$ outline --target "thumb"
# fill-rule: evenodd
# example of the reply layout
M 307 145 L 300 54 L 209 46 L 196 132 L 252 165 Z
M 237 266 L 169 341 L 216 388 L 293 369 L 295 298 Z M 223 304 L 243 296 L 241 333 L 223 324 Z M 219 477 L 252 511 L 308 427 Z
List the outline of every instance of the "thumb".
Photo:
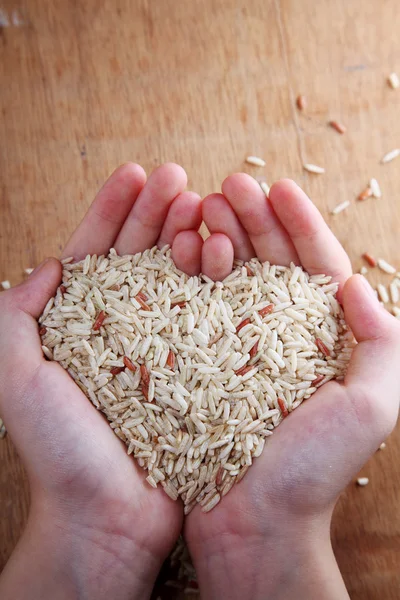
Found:
M 30 377 L 43 359 L 40 340 L 38 332 L 37 320 L 49 299 L 54 294 L 61 277 L 61 264 L 55 259 L 48 259 L 36 268 L 26 281 L 12 289 L 0 294 L 0 380 L 2 384 L 0 391 L 0 407 L 16 380 L 20 386 Z
M 62 272 L 62 267 L 60 262 L 54 258 L 48 258 L 39 265 L 31 274 L 27 280 L 14 288 L 9 292 L 11 304 L 17 308 L 28 313 L 37 320 L 43 311 L 49 299 L 54 295 L 61 280 Z
M 353 352 L 345 382 L 346 386 L 354 397 L 361 399 L 360 410 L 366 418 L 370 417 L 377 426 L 381 423 L 386 430 L 384 435 L 389 433 L 394 426 L 397 417 L 400 395 L 400 376 L 399 372 L 400 358 L 400 321 L 394 317 L 380 304 L 367 280 L 363 276 L 354 275 L 346 282 L 343 292 L 343 304 L 346 320 L 353 332 L 358 344 Z

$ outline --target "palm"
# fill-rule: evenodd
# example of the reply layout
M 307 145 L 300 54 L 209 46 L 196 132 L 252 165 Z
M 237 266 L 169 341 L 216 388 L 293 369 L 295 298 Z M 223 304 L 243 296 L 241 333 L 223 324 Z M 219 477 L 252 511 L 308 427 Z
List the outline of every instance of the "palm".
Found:
M 84 395 L 61 367 L 54 363 L 46 363 L 38 371 L 34 380 L 34 393 L 31 401 L 42 406 L 41 418 L 37 421 L 36 434 L 43 442 L 28 459 L 34 465 L 40 464 L 40 483 L 46 482 L 47 493 L 58 500 L 56 506 L 65 512 L 71 527 L 76 527 L 77 531 L 87 528 L 101 531 L 106 530 L 111 537 L 120 533 L 151 552 L 162 560 L 168 552 L 181 527 L 181 510 L 178 504 L 172 502 L 161 490 L 151 490 L 144 479 L 144 473 L 126 453 L 126 449 L 113 433 L 103 416 L 92 408 Z M 49 424 L 57 434 L 50 435 Z

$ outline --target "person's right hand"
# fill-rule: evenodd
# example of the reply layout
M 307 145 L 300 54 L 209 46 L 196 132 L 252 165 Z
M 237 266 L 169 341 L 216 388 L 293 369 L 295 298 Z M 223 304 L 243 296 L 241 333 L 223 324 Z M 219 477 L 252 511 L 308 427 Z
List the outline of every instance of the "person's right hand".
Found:
M 380 305 L 367 281 L 360 275 L 352 276 L 348 257 L 314 205 L 293 181 L 283 180 L 272 186 L 268 200 L 254 179 L 244 173 L 227 177 L 222 186 L 222 194 L 213 194 L 203 201 L 203 218 L 210 231 L 216 235 L 227 259 L 214 273 L 215 280 L 224 277 L 232 268 L 232 255 L 245 261 L 257 256 L 260 260 L 286 265 L 293 261 L 311 274 L 322 273 L 330 275 L 340 284 L 339 297 L 343 304 L 346 319 L 358 341 L 344 383 L 332 381 L 324 385 L 308 400 L 286 418 L 272 436 L 267 438 L 263 454 L 255 461 L 242 481 L 232 489 L 210 513 L 204 514 L 198 506 L 186 520 L 185 535 L 197 572 L 202 593 L 207 600 L 223 598 L 246 600 L 263 598 L 312 600 L 346 598 L 347 594 L 336 565 L 330 544 L 329 527 L 333 508 L 340 493 L 394 427 L 398 413 L 400 393 L 400 323 Z

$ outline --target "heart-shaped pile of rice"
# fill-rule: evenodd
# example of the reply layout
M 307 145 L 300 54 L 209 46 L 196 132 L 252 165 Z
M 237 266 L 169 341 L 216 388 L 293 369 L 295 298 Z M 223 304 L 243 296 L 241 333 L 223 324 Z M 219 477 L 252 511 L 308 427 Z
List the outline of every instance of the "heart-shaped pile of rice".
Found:
M 147 482 L 155 488 L 159 482 L 172 499 L 183 498 L 186 514 L 199 502 L 205 511 L 211 510 L 228 491 L 243 477 L 255 458 L 263 451 L 266 439 L 283 419 L 329 379 L 343 378 L 352 349 L 352 337 L 335 296 L 337 285 L 324 275 L 310 276 L 299 267 L 274 266 L 254 259 L 245 265 L 239 263 L 223 283 L 210 281 L 206 276 L 190 277 L 175 268 L 168 247 L 120 257 L 112 249 L 108 256 L 90 256 L 75 264 L 64 260 L 63 282 L 54 298 L 50 300 L 40 320 L 43 350 L 47 358 L 60 362 L 97 408 L 104 412 L 113 430 L 127 445 L 141 467 L 148 470 Z

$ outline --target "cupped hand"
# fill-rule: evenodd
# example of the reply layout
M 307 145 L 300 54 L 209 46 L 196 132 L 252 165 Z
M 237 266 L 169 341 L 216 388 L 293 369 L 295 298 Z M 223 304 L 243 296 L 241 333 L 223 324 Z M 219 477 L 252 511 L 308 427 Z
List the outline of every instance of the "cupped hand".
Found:
M 30 478 L 32 505 L 27 530 L 5 571 L 0 586 L 4 597 L 18 597 L 14 581 L 32 582 L 31 597 L 63 597 L 58 593 L 71 587 L 87 592 L 82 597 L 144 598 L 148 595 L 161 564 L 179 535 L 182 522 L 182 505 L 171 501 L 161 489 L 153 490 L 144 480 L 145 474 L 126 453 L 126 449 L 114 434 L 103 416 L 95 409 L 59 364 L 46 361 L 42 355 L 37 320 L 61 280 L 61 265 L 56 259 L 50 259 L 39 267 L 24 283 L 0 295 L 0 412 Z M 176 164 L 165 164 L 154 171 L 147 181 L 143 169 L 138 165 L 126 164 L 115 171 L 98 194 L 84 219 L 67 244 L 62 256 L 80 260 L 87 254 L 106 254 L 112 246 L 120 253 L 136 253 L 152 246 L 170 244 L 177 264 L 190 274 L 199 273 L 203 242 L 197 231 L 201 222 L 201 198 L 192 192 L 184 192 L 187 180 L 184 170 Z M 46 570 L 53 559 L 56 563 L 53 570 L 67 574 L 68 584 L 59 583 L 56 594 L 42 586 L 50 585 Z M 29 575 L 29 563 L 41 576 L 36 588 Z
M 185 528 L 186 537 L 198 574 L 204 598 L 342 598 L 347 597 L 334 563 L 329 540 L 329 526 L 333 508 L 339 494 L 393 428 L 397 418 L 400 393 L 398 366 L 400 359 L 400 323 L 381 307 L 368 283 L 361 275 L 352 276 L 350 262 L 345 252 L 312 202 L 294 182 L 285 179 L 273 185 L 268 200 L 255 180 L 244 174 L 234 174 L 224 181 L 221 194 L 212 194 L 203 200 L 203 219 L 224 252 L 225 259 L 211 275 L 217 280 L 231 271 L 233 257 L 246 261 L 256 256 L 262 261 L 285 265 L 291 262 L 301 265 L 311 274 L 322 273 L 330 275 L 339 283 L 339 299 L 343 304 L 346 320 L 358 341 L 344 383 L 332 381 L 319 388 L 313 396 L 286 418 L 272 436 L 267 439 L 263 453 L 254 463 L 240 484 L 234 487 L 212 512 L 204 515 L 198 506 L 188 517 Z M 314 582 L 311 587 L 302 588 L 299 572 L 308 575 Z M 322 586 L 335 578 L 329 592 Z

